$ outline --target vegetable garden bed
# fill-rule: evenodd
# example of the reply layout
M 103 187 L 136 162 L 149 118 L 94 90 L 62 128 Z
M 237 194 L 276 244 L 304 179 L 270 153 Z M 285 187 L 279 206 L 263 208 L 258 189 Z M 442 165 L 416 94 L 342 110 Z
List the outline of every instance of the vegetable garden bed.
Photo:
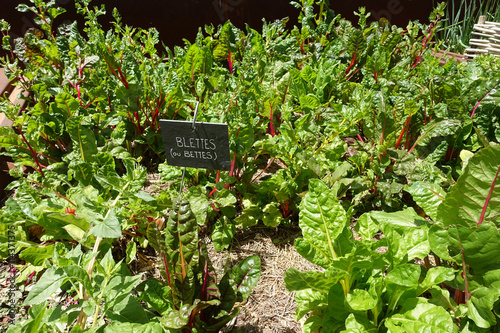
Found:
M 215 332 L 234 328 L 248 331 L 361 332 L 495 332 L 499 330 L 500 252 L 500 186 L 500 60 L 487 55 L 463 63 L 434 57 L 440 42 L 433 39 L 440 25 L 444 3 L 431 14 L 429 25 L 411 21 L 404 30 L 383 20 L 368 24 L 366 11 L 360 7 L 357 24 L 334 15 L 326 1 L 292 3 L 301 11 L 298 28 L 286 29 L 286 19 L 264 24 L 262 31 L 237 29 L 229 21 L 220 27 L 206 26 L 194 41 L 160 53 L 158 32 L 126 27 L 114 10 L 114 29 L 105 33 L 98 22 L 105 9 L 90 6 L 89 0 L 75 2 L 86 23 L 82 34 L 74 22 L 55 28 L 52 20 L 63 12 L 52 2 L 34 1 L 35 6 L 21 5 L 18 9 L 35 13 L 40 28 L 15 41 L 10 41 L 7 22 L 1 21 L 4 47 L 13 53 L 3 63 L 7 77 L 28 93 L 23 109 L 5 98 L 0 102 L 1 110 L 14 124 L 0 128 L 0 145 L 14 163 L 11 175 L 16 178 L 7 188 L 15 192 L 0 211 L 1 254 L 10 270 L 3 282 L 13 294 L 2 305 L 4 311 L 24 316 L 20 325 L 10 325 L 8 332 L 35 331 L 64 332 Z M 183 169 L 167 164 L 159 126 L 160 118 L 192 122 L 226 123 L 229 125 L 230 171 Z M 19 296 L 24 287 L 30 292 Z

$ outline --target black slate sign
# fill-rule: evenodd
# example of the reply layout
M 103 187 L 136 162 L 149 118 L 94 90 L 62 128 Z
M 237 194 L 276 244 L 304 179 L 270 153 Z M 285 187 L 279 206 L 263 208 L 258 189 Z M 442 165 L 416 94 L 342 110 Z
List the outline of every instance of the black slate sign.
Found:
M 168 165 L 176 166 L 230 171 L 230 162 L 228 127 L 227 124 L 217 123 L 210 123 L 196 122 L 193 129 L 193 122 L 186 121 L 160 120 L 160 127 Z

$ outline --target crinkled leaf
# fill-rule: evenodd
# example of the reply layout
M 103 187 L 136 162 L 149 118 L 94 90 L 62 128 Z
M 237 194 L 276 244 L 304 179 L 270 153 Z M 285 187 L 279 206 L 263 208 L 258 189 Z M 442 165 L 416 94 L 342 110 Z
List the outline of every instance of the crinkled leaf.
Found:
M 370 70 L 376 73 L 377 73 L 386 69 L 389 62 L 390 57 L 388 55 L 387 51 L 383 45 L 379 45 L 375 51 L 374 50 L 373 55 L 369 56 L 368 57 L 367 64 L 366 64 Z
M 417 295 L 420 295 L 435 285 L 441 284 L 442 282 L 454 280 L 455 276 L 455 272 L 453 268 L 441 266 L 437 266 L 435 267 L 431 267 L 427 272 L 425 279 L 418 285 Z
M 389 311 L 393 311 L 405 301 L 405 297 L 401 297 L 406 293 L 411 298 L 416 296 L 415 291 L 417 289 L 420 276 L 421 268 L 420 266 L 411 264 L 402 264 L 395 267 L 388 273 L 384 280 L 387 288 L 387 293 L 389 296 Z
M 235 205 L 237 201 L 236 195 L 235 193 L 231 191 L 226 189 L 222 189 L 222 190 L 216 192 L 215 199 L 215 200 L 219 207 L 223 207 Z
M 302 332 L 305 333 L 312 333 L 320 331 L 323 325 L 323 318 L 320 317 L 322 316 L 317 315 L 313 315 L 307 318 L 302 326 Z
M 63 113 L 66 117 L 68 117 L 74 114 L 79 108 L 79 102 L 71 95 L 67 93 L 60 93 L 55 96 L 55 104 L 58 111 Z
M 454 255 L 450 253 L 448 248 L 450 244 L 448 240 L 448 230 L 443 228 L 438 225 L 434 225 L 429 228 L 428 238 L 430 246 L 433 252 L 437 255 L 442 259 L 452 261 L 456 260 L 451 256 Z
M 179 310 L 169 309 L 166 313 L 162 314 L 161 323 L 164 327 L 174 329 L 180 329 L 184 327 L 188 323 L 191 312 L 196 307 L 196 303 L 192 305 L 186 305 L 182 306 Z
M 388 248 L 386 254 L 390 260 L 392 264 L 392 266 L 396 266 L 400 264 L 400 263 L 404 263 L 408 262 L 408 256 L 407 245 L 404 237 L 397 232 L 393 230 L 386 226 L 385 235 L 385 240 L 387 243 Z
M 0 147 L 9 148 L 14 148 L 18 151 L 20 150 L 25 153 L 29 153 L 29 151 L 25 144 L 21 139 L 19 135 L 15 133 L 14 129 L 11 127 L 6 126 L 2 126 L 1 128 L 0 126 Z
M 442 204 L 438 207 L 439 222 L 445 226 L 456 225 L 471 227 L 475 226 L 488 222 L 494 223 L 497 227 L 500 226 L 500 190 L 500 145 L 493 145 L 488 148 L 483 149 L 471 157 L 464 172 L 451 189 Z
M 197 223 L 200 225 L 205 225 L 207 218 L 207 211 L 209 204 L 209 202 L 206 194 L 201 187 L 191 187 L 188 192 L 184 197 L 189 201 L 191 209 L 193 213 L 196 218 Z
M 94 133 L 91 129 L 86 126 L 81 124 L 82 120 L 81 117 L 75 116 L 71 116 L 66 122 L 66 127 L 72 141 L 73 145 L 73 149 L 77 152 L 79 157 L 82 161 L 87 162 L 91 162 L 95 160 L 95 156 L 98 152 L 97 147 L 97 143 L 96 138 Z
M 241 214 L 237 217 L 234 220 L 235 223 L 244 227 L 244 228 L 248 228 L 254 226 L 258 224 L 259 220 L 262 216 L 262 210 L 257 207 L 252 207 L 250 208 L 245 208 Z
M 458 120 L 450 119 L 438 121 L 433 121 L 422 127 L 421 131 L 421 135 L 410 150 L 410 152 L 416 147 L 418 157 L 425 160 L 430 163 L 436 163 L 446 152 L 449 145 L 445 138 L 454 134 L 460 130 L 461 126 L 460 122 Z
M 228 271 L 226 273 L 221 280 L 219 287 L 220 292 L 221 308 L 229 313 L 236 302 L 241 302 L 247 299 L 255 285 L 257 284 L 261 274 L 261 265 L 260 258 L 256 255 L 254 255 L 246 258 Z
M 212 240 L 214 247 L 216 251 L 220 251 L 224 249 L 229 247 L 234 236 L 236 231 L 236 226 L 226 217 L 222 217 L 215 223 L 214 228 L 212 232 Z
M 374 332 L 379 331 L 368 318 L 364 315 L 357 314 L 351 313 L 348 317 L 345 322 L 345 326 L 346 330 L 339 332 L 342 333 L 363 333 Z
M 493 326 L 497 323 L 496 317 L 493 312 L 493 306 L 495 302 L 499 299 L 500 295 L 500 290 L 497 288 L 491 288 L 488 286 L 482 286 L 472 291 L 471 299 L 467 302 L 468 310 L 468 316 L 475 322 L 478 327 L 485 328 L 489 328 Z
M 159 165 L 158 169 L 160 173 L 161 177 L 164 182 L 167 182 L 175 180 L 180 179 L 182 174 L 181 168 L 174 166 L 167 165 L 167 163 L 166 162 Z
M 334 269 L 330 269 L 324 272 L 314 271 L 308 271 L 302 272 L 293 267 L 285 271 L 284 278 L 285 285 L 288 291 L 294 291 L 308 289 L 321 292 L 328 293 L 330 287 L 337 283 L 347 275 L 346 272 Z
M 458 326 L 454 324 L 450 315 L 444 308 L 428 303 L 426 299 L 420 298 L 414 298 L 407 301 L 399 313 L 387 318 L 385 324 L 389 331 L 412 333 L 430 332 L 437 333 L 447 333 L 458 332 Z
M 351 280 L 354 280 L 358 274 L 363 274 L 364 271 L 371 269 L 376 266 L 377 254 L 370 251 L 363 246 L 359 246 L 352 250 L 346 255 L 342 257 L 335 259 L 331 264 L 329 270 L 335 269 L 348 275 Z
M 347 294 L 346 299 L 347 303 L 352 310 L 357 311 L 366 311 L 372 309 L 377 305 L 378 299 L 372 295 L 367 291 L 363 289 L 354 289 Z
M 428 226 L 422 226 L 419 228 L 408 229 L 403 235 L 406 244 L 406 248 L 408 259 L 415 259 L 413 258 L 424 259 L 430 252 L 430 247 L 428 239 Z
M 281 223 L 283 219 L 281 212 L 278 207 L 278 203 L 269 203 L 264 207 L 262 220 L 265 225 L 269 227 L 276 227 L 281 224 Z
M 445 191 L 437 184 L 418 181 L 407 187 L 408 192 L 411 194 L 413 199 L 424 211 L 433 221 L 437 221 L 438 217 L 437 211 L 438 207 L 444 199 L 446 195 Z
M 85 186 L 90 185 L 95 173 L 95 171 L 91 163 L 79 159 L 75 159 L 70 161 L 69 166 L 70 171 L 68 173 L 69 175 L 80 182 Z
M 189 48 L 185 57 L 184 63 L 183 67 L 186 73 L 188 73 L 193 83 L 196 75 L 200 73 L 204 73 L 208 72 L 211 68 L 213 60 L 212 54 L 210 50 L 205 47 L 200 47 L 196 44 L 192 44 Z
M 238 301 L 244 301 L 246 300 L 257 283 L 261 275 L 261 265 L 260 258 L 256 255 L 254 255 L 246 258 L 237 265 L 229 270 L 227 274 L 228 274 L 230 278 L 229 281 L 236 293 Z
M 177 280 L 180 282 L 182 290 L 178 291 L 187 299 L 194 295 L 193 285 L 191 285 L 193 277 L 193 269 L 197 269 L 199 260 L 198 243 L 198 226 L 190 205 L 187 200 L 180 200 L 180 202 L 176 202 L 170 213 L 166 228 L 165 239 L 165 244 L 169 250 L 168 253 L 173 264 Z
M 363 213 L 365 214 L 361 215 L 357 221 L 355 228 L 356 231 L 362 239 L 368 240 L 372 240 L 373 238 L 377 233 L 380 229 L 380 226 L 372 219 L 370 214 L 368 213 Z
M 386 284 L 392 284 L 406 288 L 415 288 L 418 286 L 418 282 L 420 277 L 420 273 L 421 269 L 420 266 L 411 264 L 405 264 L 394 267 L 387 275 L 385 279 Z
M 435 285 L 429 289 L 430 295 L 431 293 L 431 299 L 430 297 L 429 302 L 436 305 L 448 310 L 455 309 L 457 308 L 457 305 L 452 296 L 450 296 L 450 292 L 446 289 L 444 289 L 439 286 Z
M 297 303 L 297 306 L 295 319 L 299 320 L 308 313 L 313 310 L 317 310 L 321 306 L 325 307 L 328 302 L 328 295 L 321 291 L 316 291 L 309 289 L 305 289 L 303 290 L 299 290 L 295 292 L 295 299 Z
M 342 206 L 326 185 L 318 179 L 312 179 L 309 184 L 309 191 L 301 202 L 300 206 L 299 225 L 302 230 L 303 235 L 303 239 L 297 239 L 295 243 L 295 247 L 300 254 L 313 263 L 328 269 L 330 263 L 339 256 L 334 249 L 334 243 L 336 239 L 342 232 L 347 222 L 347 218 L 346 213 Z
M 425 220 L 418 215 L 413 208 L 410 207 L 402 211 L 395 212 L 373 211 L 369 213 L 371 218 L 377 222 L 385 233 L 385 226 L 389 226 L 389 227 L 398 231 L 402 234 L 409 228 L 415 228 L 419 225 L 425 223 Z
M 173 271 L 172 265 L 169 254 L 168 255 L 168 250 L 165 244 L 165 240 L 161 230 L 160 229 L 158 224 L 151 220 L 147 227 L 147 238 L 150 245 L 158 252 L 159 256 L 159 261 L 161 262 L 161 266 L 160 273 L 166 282 L 173 284 L 173 276 L 169 273 Z
M 320 102 L 316 96 L 312 94 L 307 94 L 309 95 L 301 95 L 299 98 L 300 104 L 302 108 L 309 109 L 313 110 L 319 107 L 320 103 Z
M 456 261 L 458 263 L 462 263 L 462 250 L 467 265 L 474 269 L 475 273 L 485 272 L 500 266 L 500 247 L 497 245 L 500 244 L 500 232 L 495 225 L 488 223 L 484 223 L 477 227 L 470 228 L 462 226 L 457 226 L 446 229 L 435 226 L 431 227 L 429 234 L 429 240 L 432 250 L 439 256 L 444 259 Z

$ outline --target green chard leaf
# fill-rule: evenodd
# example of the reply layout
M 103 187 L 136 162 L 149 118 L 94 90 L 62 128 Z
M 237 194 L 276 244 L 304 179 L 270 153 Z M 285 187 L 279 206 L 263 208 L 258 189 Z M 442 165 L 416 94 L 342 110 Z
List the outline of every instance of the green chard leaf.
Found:
M 411 194 L 413 199 L 424 211 L 433 221 L 437 221 L 438 217 L 438 212 L 437 214 L 438 207 L 445 198 L 446 194 L 442 188 L 438 185 L 434 183 L 429 183 L 418 181 L 412 184 L 411 186 L 407 187 L 407 191 Z
M 392 316 L 386 319 L 385 326 L 392 332 L 421 333 L 419 332 L 447 333 L 458 332 L 458 327 L 453 321 L 449 313 L 443 308 L 432 304 L 423 298 L 412 298 L 405 303 L 400 313 Z
M 317 179 L 312 179 L 309 184 L 309 191 L 301 202 L 300 207 L 299 224 L 303 233 L 303 239 L 296 239 L 295 246 L 298 252 L 304 257 L 310 261 L 324 268 L 328 268 L 334 259 L 339 256 L 334 249 L 334 243 L 336 239 L 342 232 L 347 222 L 347 216 L 345 211 L 340 203 L 325 184 Z
M 500 202 L 498 199 L 500 196 L 500 145 L 493 145 L 488 148 L 483 149 L 471 157 L 464 172 L 451 189 L 442 204 L 438 207 L 439 223 L 444 226 L 459 225 L 469 227 L 474 227 L 489 222 L 494 224 L 500 228 Z
M 66 126 L 69 134 L 71 138 L 73 145 L 73 149 L 79 154 L 77 155 L 83 162 L 91 162 L 95 160 L 95 155 L 97 155 L 97 143 L 96 138 L 94 133 L 91 129 L 84 125 L 82 125 L 82 117 L 76 116 L 71 116 L 66 122 Z
M 254 255 L 246 258 L 228 271 L 223 277 L 219 285 L 219 289 L 221 294 L 221 308 L 226 311 L 230 312 L 236 302 L 241 302 L 246 300 L 257 283 L 261 274 L 261 265 L 260 258 L 256 255 Z
M 431 122 L 422 128 L 421 135 L 409 151 L 410 153 L 415 147 L 417 152 L 417 156 L 431 163 L 436 163 L 445 154 L 449 144 L 445 138 L 453 135 L 461 129 L 461 125 L 458 120 L 448 119 L 447 120 L 435 121 Z
M 217 220 L 214 226 L 214 229 L 212 233 L 212 240 L 216 251 L 221 251 L 224 249 L 228 248 L 231 243 L 236 231 L 236 226 L 226 217 L 224 216 Z
M 309 289 L 327 294 L 331 286 L 337 283 L 348 275 L 343 271 L 335 269 L 330 269 L 324 272 L 312 271 L 301 272 L 292 267 L 285 272 L 284 279 L 285 285 L 288 291 L 293 291 Z

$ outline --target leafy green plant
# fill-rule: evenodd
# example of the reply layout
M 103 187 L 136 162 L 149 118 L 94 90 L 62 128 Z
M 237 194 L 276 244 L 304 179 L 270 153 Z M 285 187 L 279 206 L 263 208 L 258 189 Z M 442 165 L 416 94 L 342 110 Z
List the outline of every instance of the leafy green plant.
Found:
M 189 202 L 185 200 L 180 200 L 174 204 L 163 232 L 157 223 L 151 223 L 148 228 L 148 238 L 154 248 L 158 251 L 162 265 L 162 275 L 165 281 L 148 280 L 145 285 L 151 292 L 142 298 L 162 315 L 161 322 L 164 327 L 182 332 L 217 332 L 233 318 L 239 311 L 238 303 L 245 301 L 261 275 L 259 256 L 255 255 L 248 257 L 226 272 L 218 283 L 216 279 L 216 274 L 210 262 L 204 241 L 199 238 L 199 231 L 195 216 L 191 210 Z M 160 287 L 153 289 L 154 285 Z
M 11 326 L 7 332 L 45 331 L 56 332 L 96 332 L 106 327 L 105 331 L 109 331 L 124 323 L 130 326 L 134 325 L 138 329 L 154 328 L 162 330 L 159 322 L 141 306 L 137 298 L 130 294 L 141 281 L 141 275 L 131 276 L 123 260 L 115 262 L 109 248 L 101 259 L 96 261 L 97 253 L 85 252 L 78 246 L 70 250 L 68 246 L 62 243 L 57 243 L 52 246 L 54 252 L 49 254 L 52 265 L 43 274 L 33 287 L 23 303 L 24 306 L 31 306 L 29 312 L 30 318 L 20 325 Z M 54 294 L 62 296 L 59 302 L 49 307 L 49 299 Z M 33 260 L 39 260 L 42 255 L 41 251 L 31 253 L 29 258 Z M 92 318 L 90 328 L 86 328 L 85 320 L 78 319 L 82 316 Z M 95 261 L 95 269 L 92 276 L 82 267 L 93 266 Z
M 15 198 L 9 198 L 0 212 L 2 226 L 13 226 L 20 236 L 16 246 L 20 258 L 26 262 L 16 282 L 20 284 L 35 274 L 43 273 L 23 304 L 32 307 L 30 320 L 23 324 L 22 329 L 47 330 L 66 332 L 72 327 L 95 330 L 106 325 L 105 318 L 110 322 L 130 324 L 148 323 L 148 317 L 135 298 L 130 298 L 130 290 L 140 282 L 141 275 L 131 276 L 125 264 L 115 263 L 111 253 L 113 241 L 122 238 L 123 233 L 133 238 L 127 251 L 132 259 L 135 241 L 144 244 L 148 220 L 157 218 L 161 209 L 154 198 L 141 191 L 146 178 L 146 171 L 123 148 L 109 152 L 104 147 L 98 147 L 95 135 L 84 125 L 80 124 L 77 116 L 68 119 L 72 152 L 67 156 L 70 160 L 67 165 L 57 166 L 66 172 L 56 172 L 55 166 L 42 173 L 35 171 L 9 185 L 16 190 Z M 60 288 L 67 292 L 67 299 L 74 298 L 80 306 L 62 303 L 58 305 L 49 304 L 46 300 Z M 119 290 L 124 282 L 128 287 L 122 295 Z M 21 331 L 19 325 L 14 331 Z M 120 167 L 125 169 L 120 175 Z M 89 323 L 87 317 L 93 318 Z
M 406 29 L 368 22 L 368 14 L 361 7 L 357 26 L 333 14 L 326 2 L 301 1 L 293 4 L 301 10 L 300 26 L 287 30 L 285 20 L 264 24 L 261 32 L 248 28 L 244 32 L 228 22 L 216 29 L 208 26 L 183 48 L 176 46 L 162 57 L 157 50 L 158 36 L 154 30 L 137 30 L 124 25 L 115 11 L 115 28 L 105 34 L 98 22 L 104 8 L 89 8 L 89 1 L 77 2 L 78 11 L 86 18 L 84 37 L 74 25 L 61 27 L 58 32 L 49 24 L 42 27 L 47 38 L 33 34 L 18 42 L 18 54 L 22 56 L 31 48 L 39 50 L 24 58 L 23 67 L 16 61 L 6 63 L 8 75 L 29 92 L 29 107 L 16 117 L 17 108 L 4 101 L 1 108 L 15 121 L 14 129 L 2 129 L 0 144 L 19 166 L 26 165 L 44 174 L 48 168 L 64 171 L 73 151 L 74 132 L 81 128 L 90 137 L 95 136 L 98 148 L 110 151 L 122 147 L 154 171 L 163 155 L 158 129 L 159 118 L 187 119 L 199 101 L 199 121 L 228 123 L 230 130 L 231 168 L 230 172 L 190 170 L 186 181 L 193 189 L 198 204 L 193 205 L 199 223 L 229 226 L 227 236 L 236 225 L 247 227 L 260 223 L 271 226 L 296 222 L 302 193 L 311 177 L 320 178 L 339 187 L 338 196 L 347 196 L 360 212 L 376 207 L 395 211 L 405 205 L 401 188 L 415 179 L 457 179 L 460 169 L 456 154 L 462 149 L 473 151 L 482 147 L 480 136 L 496 142 L 498 130 L 493 125 L 499 114 L 495 102 L 498 79 L 497 63 L 479 60 L 469 67 L 450 63 L 442 67 L 432 55 L 434 36 L 441 23 L 443 5 L 432 14 L 430 25 L 411 21 Z M 41 17 L 61 14 L 52 2 L 44 6 L 21 6 Z M 415 168 L 408 174 L 407 153 L 426 164 L 426 168 Z M 216 191 L 229 190 L 234 206 L 218 202 Z M 165 182 L 178 179 L 170 167 Z M 227 247 L 232 237 L 226 237 L 221 246 Z
M 27 105 L 23 110 L 2 98 L 0 107 L 14 122 L 13 128 L 0 128 L 0 145 L 15 162 L 15 194 L 0 211 L 0 237 L 6 238 L 9 225 L 16 227 L 16 249 L 27 263 L 22 269 L 18 284 L 34 273 L 45 282 L 55 274 L 62 287 L 85 304 L 85 308 L 72 307 L 64 321 L 67 327 L 75 322 L 84 330 L 217 331 L 239 311 L 239 303 L 247 298 L 259 275 L 258 257 L 247 258 L 217 280 L 199 233 L 201 227 L 211 237 L 216 250 L 229 249 L 237 227 L 247 228 L 262 223 L 269 228 L 298 222 L 305 237 L 296 244 L 299 252 L 325 271 L 312 272 L 288 271 L 285 277 L 288 288 L 297 292 L 298 318 L 310 313 L 304 331 L 367 330 L 413 331 L 431 326 L 437 331 L 456 331 L 458 322 L 472 331 L 495 328 L 497 306 L 494 275 L 468 253 L 458 239 L 467 236 L 496 237 L 490 223 L 482 222 L 476 231 L 471 223 L 457 227 L 441 216 L 456 210 L 463 200 L 453 189 L 469 178 L 482 152 L 469 159 L 477 150 L 494 151 L 498 140 L 500 60 L 482 56 L 467 64 L 447 63 L 441 66 L 432 51 L 441 43 L 435 37 L 444 21 L 442 4 L 431 15 L 429 25 L 411 21 L 405 29 L 378 22 L 368 23 L 368 13 L 360 7 L 357 25 L 335 16 L 325 1 L 304 0 L 293 4 L 301 10 L 299 26 L 287 30 L 286 19 L 264 24 L 261 32 L 249 27 L 242 31 L 228 22 L 216 28 L 207 25 L 195 38 L 160 55 L 157 31 L 127 27 L 114 10 L 114 29 L 104 33 L 99 23 L 104 7 L 91 8 L 88 0 L 75 3 L 85 20 L 84 34 L 73 24 L 54 27 L 52 21 L 64 13 L 52 2 L 35 1 L 19 8 L 35 13 L 41 30 L 30 30 L 22 40 L 10 41 L 7 24 L 2 21 L 3 45 L 19 58 L 5 59 L 6 75 L 28 92 Z M 159 118 L 191 120 L 195 103 L 199 103 L 198 121 L 227 123 L 230 130 L 231 171 L 186 169 L 184 201 L 174 204 L 182 171 L 161 161 L 163 150 L 158 130 Z M 107 250 L 126 244 L 130 259 L 137 246 L 154 245 L 163 262 L 163 279 L 133 283 L 131 303 L 142 302 L 142 313 L 154 320 L 146 325 L 128 316 L 107 323 L 108 312 L 117 310 L 96 283 L 111 279 L 135 279 L 121 267 L 109 275 L 98 266 L 111 261 Z M 53 327 L 58 309 L 30 300 L 33 307 L 28 327 Z M 88 279 L 51 257 L 63 257 L 78 247 Z M 147 170 L 161 173 L 161 186 L 170 185 L 153 196 L 142 192 Z M 164 227 L 160 218 L 171 206 L 175 207 Z M 350 227 L 351 219 L 356 221 L 356 239 Z M 484 180 L 476 187 L 491 189 Z M 414 323 L 414 327 L 404 326 L 405 319 Z M 415 257 L 424 265 L 412 264 Z M 0 255 L 8 256 L 4 246 Z
M 297 320 L 309 312 L 310 314 L 304 325 L 304 332 L 313 332 L 322 328 L 331 332 L 359 330 L 417 332 L 428 329 L 434 332 L 480 332 L 498 329 L 496 308 L 500 294 L 498 287 L 498 255 L 496 250 L 498 241 L 498 202 L 494 199 L 497 195 L 500 170 L 500 146 L 494 145 L 480 151 L 470 159 L 462 175 L 447 195 L 439 186 L 422 182 L 414 184 L 409 190 L 415 200 L 434 219 L 430 221 L 419 216 L 412 208 L 392 213 L 373 211 L 359 217 L 355 228 L 359 238 L 355 240 L 349 225 L 348 215 L 326 185 L 319 181 L 312 181 L 310 190 L 301 204 L 300 224 L 304 237 L 295 242 L 296 250 L 306 258 L 321 267 L 322 271 L 301 272 L 294 268 L 287 271 L 284 278 L 287 288 L 296 292 Z M 384 237 L 375 237 L 380 229 Z M 418 258 L 422 264 L 413 263 Z
M 158 33 L 155 29 L 138 30 L 121 24 L 121 19 L 117 11 L 113 11 L 115 22 L 115 29 L 105 33 L 97 20 L 105 11 L 104 7 L 90 9 L 90 1 L 75 1 L 76 8 L 86 21 L 83 36 L 75 23 L 63 25 L 56 29 L 52 24 L 55 18 L 63 14 L 64 10 L 56 6 L 55 1 L 46 2 L 39 0 L 32 0 L 33 6 L 19 5 L 18 10 L 33 12 L 40 25 L 41 33 L 29 31 L 25 37 L 15 41 L 14 53 L 19 59 L 3 59 L 6 75 L 27 93 L 28 107 L 18 116 L 18 108 L 3 97 L 2 104 L 3 112 L 16 123 L 12 126 L 16 133 L 2 133 L 2 145 L 12 155 L 19 154 L 23 159 L 18 160 L 42 173 L 49 165 L 60 162 L 69 151 L 68 142 L 71 130 L 66 123 L 69 117 L 80 117 L 96 136 L 100 145 L 121 145 L 136 157 L 141 157 L 150 164 L 152 157 L 162 153 L 163 147 L 159 133 L 159 118 L 185 117 L 189 112 L 188 103 L 170 69 L 176 64 L 163 61 L 157 51 Z M 8 26 L 4 26 L 3 33 L 8 37 Z

